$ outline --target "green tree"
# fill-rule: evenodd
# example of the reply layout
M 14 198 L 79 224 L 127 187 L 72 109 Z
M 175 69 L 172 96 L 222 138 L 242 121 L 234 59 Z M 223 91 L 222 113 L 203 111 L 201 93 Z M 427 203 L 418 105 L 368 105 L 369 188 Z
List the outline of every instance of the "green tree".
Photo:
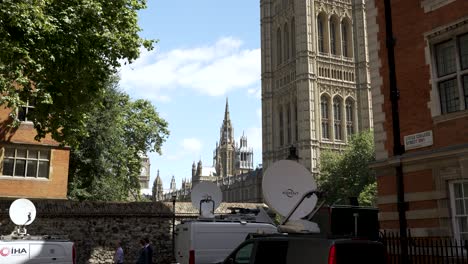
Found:
M 110 77 L 116 73 L 121 61 L 130 62 L 138 58 L 141 46 L 151 50 L 153 41 L 141 39 L 138 35 L 140 29 L 137 23 L 137 11 L 146 8 L 146 0 L 1 0 L 0 5 L 0 73 L 0 105 L 5 105 L 13 110 L 11 116 L 18 125 L 16 110 L 27 102 L 35 101 L 36 110 L 27 117 L 34 122 L 38 134 L 35 139 L 43 138 L 48 132 L 58 141 L 74 145 L 75 135 L 86 133 L 85 126 L 88 109 L 95 105 L 105 92 L 104 88 Z
M 329 204 L 339 201 L 338 203 L 347 203 L 350 197 L 357 197 L 361 205 L 375 205 L 376 187 L 375 174 L 369 167 L 370 163 L 375 160 L 374 153 L 374 144 L 372 131 L 365 131 L 352 136 L 346 149 L 341 153 L 334 151 L 325 151 L 321 153 L 320 162 L 320 174 L 317 179 L 317 183 L 320 189 L 326 193 L 326 199 Z
M 113 81 L 106 85 L 102 102 L 89 109 L 84 136 L 80 135 L 74 140 L 80 144 L 72 148 L 70 161 L 69 198 L 83 200 L 127 200 L 131 195 L 133 199 L 139 199 L 139 192 L 140 188 L 138 178 L 141 168 L 140 155 L 149 151 L 155 151 L 161 154 L 161 146 L 168 136 L 167 123 L 164 119 L 160 118 L 154 107 L 146 100 L 131 101 L 129 96 L 118 90 L 117 81 Z

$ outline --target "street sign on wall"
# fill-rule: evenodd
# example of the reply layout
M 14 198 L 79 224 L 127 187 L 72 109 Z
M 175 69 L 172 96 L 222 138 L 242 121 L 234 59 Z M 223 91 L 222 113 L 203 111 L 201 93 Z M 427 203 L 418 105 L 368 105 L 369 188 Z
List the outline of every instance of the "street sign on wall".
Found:
M 414 134 L 405 136 L 404 138 L 404 142 L 405 150 L 409 150 L 414 149 L 425 147 L 433 145 L 433 135 L 431 129 L 430 131 L 426 131 L 419 133 Z

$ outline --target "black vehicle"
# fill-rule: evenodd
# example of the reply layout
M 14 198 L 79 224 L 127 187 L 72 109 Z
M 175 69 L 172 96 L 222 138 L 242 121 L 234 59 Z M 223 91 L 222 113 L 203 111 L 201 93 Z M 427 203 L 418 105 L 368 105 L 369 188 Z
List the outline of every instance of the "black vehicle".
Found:
M 369 207 L 348 206 L 321 207 L 314 216 L 312 220 L 321 226 L 321 233 L 285 233 L 265 235 L 252 235 L 238 247 L 225 259 L 224 264 L 265 264 L 269 263 L 280 264 L 380 264 L 387 263 L 386 250 L 383 244 L 377 241 L 379 231 L 377 209 Z
M 320 235 L 306 234 L 278 234 L 274 235 L 257 236 L 246 240 L 233 251 L 225 260 L 222 264 L 266 264 L 270 263 L 279 264 L 353 264 L 357 263 L 362 264 L 375 264 L 386 263 L 386 253 L 384 245 L 376 241 L 347 238 L 327 239 Z

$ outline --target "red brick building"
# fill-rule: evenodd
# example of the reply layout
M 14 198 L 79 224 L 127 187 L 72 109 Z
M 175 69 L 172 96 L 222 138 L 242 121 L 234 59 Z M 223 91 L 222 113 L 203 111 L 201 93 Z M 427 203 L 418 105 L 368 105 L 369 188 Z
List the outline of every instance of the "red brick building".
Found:
M 27 120 L 27 112 L 35 109 L 31 106 L 24 107 L 19 116 L 22 121 L 20 126 L 14 130 L 7 126 L 12 121 L 9 115 L 12 110 L 0 106 L 0 197 L 48 198 L 62 199 L 66 199 L 67 193 L 69 156 L 69 149 L 60 147 L 57 142 L 48 137 L 39 142 L 33 139 L 36 133 L 33 123 Z
M 385 9 L 383 0 L 368 0 L 367 5 L 368 39 L 371 73 L 375 140 L 377 162 L 372 166 L 377 170 L 379 219 L 383 229 L 399 229 L 395 167 L 402 164 L 405 201 L 408 205 L 406 213 L 407 222 L 412 234 L 416 236 L 447 236 L 468 239 L 468 0 L 391 0 L 393 34 L 395 42 L 395 54 L 396 86 L 400 92 L 399 109 L 401 141 L 405 148 L 403 155 L 393 155 L 393 144 L 392 111 L 390 97 L 390 85 L 386 38 Z

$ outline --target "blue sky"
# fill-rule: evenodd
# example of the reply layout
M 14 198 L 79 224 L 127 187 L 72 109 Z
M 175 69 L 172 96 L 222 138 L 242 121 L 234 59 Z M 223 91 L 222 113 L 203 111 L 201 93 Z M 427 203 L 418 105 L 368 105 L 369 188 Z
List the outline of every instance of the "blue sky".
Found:
M 254 148 L 254 164 L 261 164 L 261 146 L 260 51 L 260 20 L 259 1 L 247 0 L 228 1 L 218 0 L 189 1 L 173 0 L 149 1 L 147 9 L 139 12 L 139 24 L 142 29 L 141 37 L 159 40 L 153 51 L 143 51 L 141 57 L 133 63 L 120 69 L 121 81 L 120 86 L 134 98 L 142 98 L 150 100 L 162 117 L 168 121 L 171 134 L 162 147 L 163 154 L 150 153 L 151 173 L 150 184 L 152 185 L 158 169 L 163 182 L 164 189 L 168 189 L 173 174 L 179 188 L 183 178 L 191 178 L 191 162 L 201 159 L 204 166 L 211 166 L 215 146 L 224 115 L 225 101 L 228 96 L 231 118 L 234 128 L 234 135 L 237 142 L 244 131 L 248 138 L 248 144 Z

